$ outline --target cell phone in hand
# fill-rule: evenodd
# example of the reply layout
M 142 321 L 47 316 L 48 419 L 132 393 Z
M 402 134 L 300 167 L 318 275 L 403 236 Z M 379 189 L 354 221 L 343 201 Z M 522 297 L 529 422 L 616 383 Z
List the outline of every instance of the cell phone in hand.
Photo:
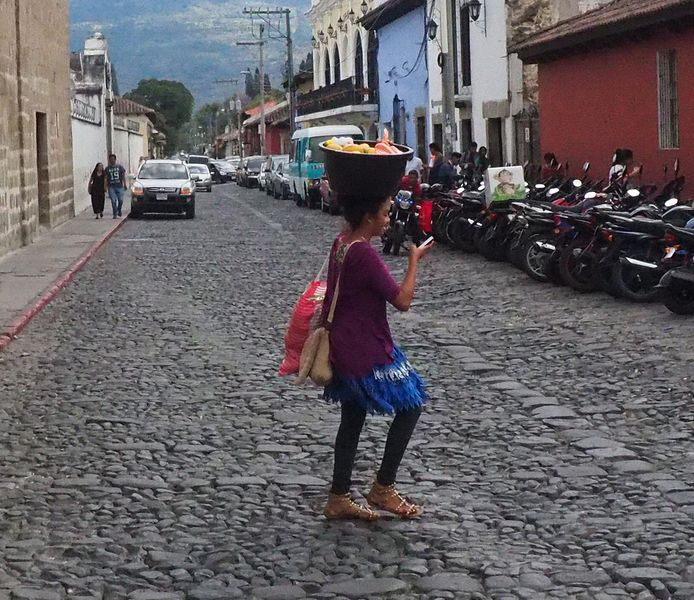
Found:
M 429 245 L 434 241 L 434 237 L 432 236 L 430 236 L 422 242 L 419 246 L 421 248 L 425 247 Z

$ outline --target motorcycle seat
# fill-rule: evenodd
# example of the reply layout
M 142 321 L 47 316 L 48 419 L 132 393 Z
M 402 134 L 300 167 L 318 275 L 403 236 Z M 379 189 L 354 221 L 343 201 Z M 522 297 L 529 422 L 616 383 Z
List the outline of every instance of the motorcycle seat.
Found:
M 662 221 L 658 220 L 641 218 L 637 217 L 633 218 L 626 218 L 619 216 L 617 216 L 610 220 L 611 223 L 630 231 L 651 234 L 660 236 L 664 235 L 666 228 L 666 224 Z

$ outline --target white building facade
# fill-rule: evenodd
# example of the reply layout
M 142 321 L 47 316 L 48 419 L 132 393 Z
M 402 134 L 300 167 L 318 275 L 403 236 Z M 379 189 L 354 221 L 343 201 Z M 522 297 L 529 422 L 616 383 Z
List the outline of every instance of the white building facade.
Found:
M 87 191 L 90 176 L 97 162 L 106 163 L 107 155 L 113 139 L 112 109 L 114 98 L 112 86 L 111 64 L 109 59 L 107 43 L 102 33 L 97 30 L 85 43 L 85 50 L 71 55 L 72 119 L 74 198 L 75 215 L 91 205 L 90 197 Z
M 375 32 L 369 32 L 358 23 L 359 19 L 378 5 L 382 4 L 384 0 L 312 0 L 311 9 L 307 12 L 312 28 L 314 90 L 297 97 L 297 127 L 306 127 L 314 125 L 353 124 L 362 128 L 367 136 L 376 135 L 378 118 L 377 91 L 378 87 L 376 59 L 377 45 Z

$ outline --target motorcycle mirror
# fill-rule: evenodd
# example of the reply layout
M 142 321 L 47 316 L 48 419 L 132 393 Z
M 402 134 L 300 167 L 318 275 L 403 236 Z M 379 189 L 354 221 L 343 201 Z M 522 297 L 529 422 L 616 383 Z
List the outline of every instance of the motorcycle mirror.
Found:
M 535 189 L 541 190 L 546 188 L 545 184 L 539 183 L 534 185 Z
M 594 191 L 589 191 L 591 192 L 587 192 L 584 197 L 586 199 L 593 199 L 597 197 L 597 193 Z
M 456 192 L 459 194 L 463 194 L 465 192 L 465 188 L 463 187 L 461 187 L 456 190 Z
M 582 181 L 579 179 L 574 179 L 572 183 L 574 187 L 579 188 L 582 186 Z
M 679 202 L 680 201 L 676 198 L 669 198 L 664 204 L 665 208 L 670 208 L 676 206 Z
M 676 158 L 674 164 L 674 169 L 676 176 L 679 172 L 679 158 Z
M 548 189 L 548 194 L 550 195 L 554 195 L 558 193 L 559 193 L 560 189 L 561 188 L 555 187 Z
M 633 189 L 629 189 L 631 190 L 627 190 L 627 195 L 632 198 L 635 198 L 640 196 L 641 194 L 639 190 Z
M 582 169 L 584 173 L 587 173 L 589 171 L 591 164 L 589 161 L 586 161 L 583 165 Z

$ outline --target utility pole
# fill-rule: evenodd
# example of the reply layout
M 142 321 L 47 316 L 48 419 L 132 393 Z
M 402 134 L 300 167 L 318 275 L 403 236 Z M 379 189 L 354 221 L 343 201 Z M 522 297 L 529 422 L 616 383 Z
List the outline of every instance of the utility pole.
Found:
M 266 8 L 244 8 L 243 13 L 253 16 L 258 16 L 267 24 L 269 28 L 273 29 L 280 38 L 285 38 L 287 47 L 287 64 L 288 98 L 290 121 L 290 137 L 295 129 L 295 106 L 293 45 L 291 29 L 291 10 L 287 8 L 278 8 L 274 9 Z M 271 17 L 275 15 L 284 15 L 285 19 L 285 32 L 271 22 Z
M 264 156 L 265 154 L 265 107 L 264 62 L 264 56 L 263 47 L 266 42 L 263 39 L 264 25 L 260 25 L 260 35 L 258 41 L 250 41 L 236 42 L 237 45 L 246 46 L 257 46 L 259 49 L 259 68 L 260 90 L 260 154 Z
M 443 55 L 442 82 L 443 100 L 442 104 L 444 121 L 444 152 L 448 154 L 453 151 L 453 143 L 457 138 L 457 134 L 455 118 L 455 97 L 454 78 L 459 76 L 454 69 L 455 40 L 453 30 L 453 20 L 452 7 L 457 4 L 450 2 L 446 2 L 446 51 Z

